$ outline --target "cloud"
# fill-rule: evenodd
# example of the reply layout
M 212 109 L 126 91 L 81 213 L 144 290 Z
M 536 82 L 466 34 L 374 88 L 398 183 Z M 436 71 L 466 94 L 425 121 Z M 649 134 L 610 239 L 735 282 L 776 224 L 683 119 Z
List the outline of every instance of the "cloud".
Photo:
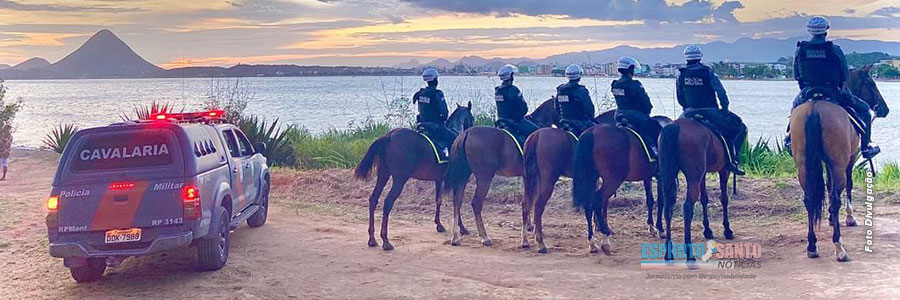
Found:
M 507 15 L 517 14 L 533 16 L 550 15 L 563 15 L 575 18 L 584 18 L 600 20 L 622 20 L 626 21 L 637 20 L 677 22 L 702 21 L 714 16 L 724 20 L 735 20 L 732 12 L 736 9 L 743 7 L 739 2 L 733 1 L 727 2 L 716 8 L 711 2 L 703 0 L 689 0 L 681 4 L 669 4 L 664 0 L 559 0 L 555 1 L 535 0 L 498 0 L 494 1 L 472 0 L 401 0 L 420 7 L 455 12 Z
M 875 16 L 890 17 L 895 17 L 896 15 L 900 15 L 900 7 L 892 6 L 888 7 L 884 7 L 879 9 L 872 12 L 871 15 Z
M 104 5 L 78 6 L 54 4 L 29 4 L 8 0 L 0 0 L 0 9 L 5 9 L 17 11 L 29 11 L 38 12 L 42 11 L 65 12 L 97 12 L 120 11 L 118 12 L 127 11 L 136 11 L 140 10 L 135 8 L 131 9 L 127 9 Z

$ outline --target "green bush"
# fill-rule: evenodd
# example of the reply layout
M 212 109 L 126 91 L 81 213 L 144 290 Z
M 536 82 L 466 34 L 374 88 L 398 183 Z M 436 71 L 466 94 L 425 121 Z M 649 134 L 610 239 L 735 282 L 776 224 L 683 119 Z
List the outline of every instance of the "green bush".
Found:
M 163 103 L 154 101 L 147 105 L 135 105 L 132 110 L 131 114 L 123 112 L 119 114 L 120 119 L 124 121 L 141 120 L 149 120 L 153 114 L 163 114 L 170 113 L 174 111 L 172 103 Z
M 743 142 L 741 154 L 741 160 L 748 175 L 763 177 L 789 177 L 796 175 L 796 167 L 792 158 L 787 150 L 782 147 L 780 143 L 775 143 L 775 147 L 770 146 L 770 141 L 760 138 L 754 145 L 750 145 L 748 141 Z
M 362 158 L 370 145 L 374 140 L 390 131 L 392 127 L 384 123 L 376 123 L 370 122 L 358 127 L 352 127 L 346 130 L 339 130 L 333 129 L 321 134 L 315 135 L 305 129 L 297 130 L 296 134 L 290 138 L 294 150 L 295 166 L 301 169 L 354 168 Z
M 79 129 L 76 125 L 72 124 L 60 124 L 49 133 L 45 137 L 43 141 L 46 148 L 60 154 L 64 151 L 65 147 L 69 142 L 74 135 Z
M 289 137 L 295 135 L 296 127 L 293 125 L 289 125 L 285 128 L 278 126 L 279 119 L 276 118 L 271 124 L 255 116 L 241 117 L 237 125 L 246 135 L 252 144 L 262 143 L 266 145 L 266 150 L 263 154 L 267 158 L 269 163 L 274 166 L 293 165 L 295 161 L 293 154 L 293 149 Z

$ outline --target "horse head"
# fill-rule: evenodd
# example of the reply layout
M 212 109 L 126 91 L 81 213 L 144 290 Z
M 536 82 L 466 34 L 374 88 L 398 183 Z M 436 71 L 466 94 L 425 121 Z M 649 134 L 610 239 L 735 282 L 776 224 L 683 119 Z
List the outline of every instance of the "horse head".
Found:
M 470 100 L 466 106 L 464 106 L 457 104 L 457 107 L 449 117 L 447 121 L 447 126 L 452 129 L 461 132 L 465 130 L 474 126 L 475 119 L 472 110 L 472 104 Z
M 889 112 L 889 109 L 874 80 L 870 74 L 870 72 L 874 66 L 871 65 L 860 68 L 855 68 L 850 71 L 849 78 L 845 85 L 852 93 L 867 103 L 875 112 L 877 117 L 883 118 L 887 116 Z
M 551 97 L 535 109 L 530 115 L 525 117 L 530 120 L 540 127 L 550 127 L 556 123 L 558 126 L 559 118 L 555 106 L 554 97 Z

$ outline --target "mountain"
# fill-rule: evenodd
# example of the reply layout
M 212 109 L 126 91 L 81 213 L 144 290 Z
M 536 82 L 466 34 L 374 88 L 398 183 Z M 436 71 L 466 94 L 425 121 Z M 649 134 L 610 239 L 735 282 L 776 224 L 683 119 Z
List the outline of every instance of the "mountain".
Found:
M 720 41 L 698 45 L 704 50 L 704 61 L 759 62 L 775 62 L 781 57 L 793 56 L 797 42 L 802 38 L 788 39 L 757 39 L 743 38 L 731 43 L 721 42 Z M 572 63 L 601 62 L 612 62 L 623 56 L 632 56 L 644 63 L 674 63 L 683 61 L 682 50 L 686 45 L 679 45 L 674 47 L 652 48 L 637 48 L 629 46 L 620 46 L 606 50 L 574 52 L 551 56 L 541 61 L 550 64 L 554 63 L 563 65 Z M 884 52 L 896 55 L 900 53 L 900 42 L 891 42 L 864 40 L 848 40 L 840 39 L 835 41 L 846 53 L 857 52 Z
M 415 59 L 411 59 L 410 61 L 403 63 L 397 64 L 395 67 L 399 68 L 408 69 L 418 68 L 421 67 L 421 63 L 417 60 Z
M 104 29 L 91 36 L 82 46 L 61 60 L 51 65 L 51 72 L 58 77 L 67 78 L 125 77 L 132 77 L 146 75 L 163 69 L 145 60 L 136 53 L 125 43 L 109 30 Z
M 428 67 L 445 68 L 449 68 L 453 66 L 454 64 L 448 60 L 443 58 L 440 58 L 423 65 L 421 66 L 424 67 Z
M 33 69 L 38 69 L 45 68 L 51 66 L 50 62 L 43 58 L 36 57 L 27 60 L 23 62 L 11 67 L 11 69 L 25 71 Z
M 11 67 L 11 66 L 7 64 L 0 64 L 0 70 L 4 70 L 12 68 Z

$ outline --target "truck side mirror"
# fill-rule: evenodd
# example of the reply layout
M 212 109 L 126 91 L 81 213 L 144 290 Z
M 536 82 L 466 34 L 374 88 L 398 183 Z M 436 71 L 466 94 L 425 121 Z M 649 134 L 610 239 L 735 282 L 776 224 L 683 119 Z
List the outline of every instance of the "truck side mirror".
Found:
M 256 143 L 254 147 L 256 151 L 256 153 L 259 153 L 265 155 L 266 151 L 267 153 L 267 148 L 265 143 L 263 143 L 259 142 L 261 143 Z

